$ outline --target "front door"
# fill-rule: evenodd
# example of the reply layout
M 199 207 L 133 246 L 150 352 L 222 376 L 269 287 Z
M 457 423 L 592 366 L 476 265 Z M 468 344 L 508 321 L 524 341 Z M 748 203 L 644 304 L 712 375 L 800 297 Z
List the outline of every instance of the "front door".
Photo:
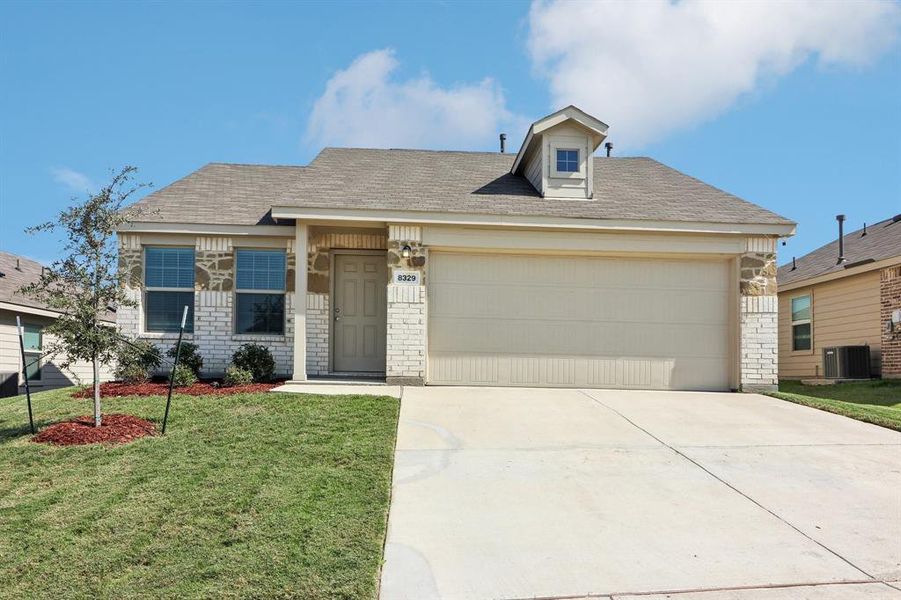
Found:
M 385 373 L 386 359 L 386 305 L 387 263 L 385 254 L 342 254 L 334 255 L 334 300 L 332 309 L 333 325 L 333 371 L 340 372 Z

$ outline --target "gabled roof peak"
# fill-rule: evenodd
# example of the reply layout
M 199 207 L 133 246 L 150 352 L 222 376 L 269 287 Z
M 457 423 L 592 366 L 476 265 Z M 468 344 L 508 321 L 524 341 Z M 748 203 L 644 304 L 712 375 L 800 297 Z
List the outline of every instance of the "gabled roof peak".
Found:
M 534 141 L 536 136 L 549 129 L 567 121 L 572 121 L 592 132 L 596 142 L 595 149 L 599 146 L 602 141 L 606 138 L 609 126 L 602 121 L 573 105 L 569 105 L 532 123 L 518 152 L 515 160 L 511 168 L 511 173 L 516 173 L 521 166 L 522 160 L 528 152 Z

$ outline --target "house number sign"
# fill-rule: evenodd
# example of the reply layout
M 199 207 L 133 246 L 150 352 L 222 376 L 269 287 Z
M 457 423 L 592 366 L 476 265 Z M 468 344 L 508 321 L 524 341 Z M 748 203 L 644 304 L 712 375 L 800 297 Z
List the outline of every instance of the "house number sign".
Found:
M 393 271 L 393 283 L 396 285 L 420 285 L 421 277 L 421 273 L 418 271 Z

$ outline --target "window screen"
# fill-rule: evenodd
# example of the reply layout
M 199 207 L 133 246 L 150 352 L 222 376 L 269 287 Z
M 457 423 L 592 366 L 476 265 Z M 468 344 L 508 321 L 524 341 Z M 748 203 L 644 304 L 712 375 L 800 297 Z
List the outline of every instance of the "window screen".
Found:
M 236 288 L 242 290 L 285 290 L 286 258 L 284 250 L 237 250 L 237 275 Z
M 280 335 L 284 334 L 285 316 L 286 255 L 284 250 L 263 250 L 241 249 L 236 251 L 236 279 L 235 332 L 241 334 L 267 334 Z
M 146 287 L 167 288 L 194 288 L 194 250 L 190 248 L 176 248 L 145 248 L 145 283 Z
M 147 247 L 145 253 L 145 330 L 149 332 L 175 332 L 179 330 L 184 307 L 188 305 L 188 317 L 184 331 L 193 332 L 194 288 L 194 252 L 193 248 L 173 247 Z

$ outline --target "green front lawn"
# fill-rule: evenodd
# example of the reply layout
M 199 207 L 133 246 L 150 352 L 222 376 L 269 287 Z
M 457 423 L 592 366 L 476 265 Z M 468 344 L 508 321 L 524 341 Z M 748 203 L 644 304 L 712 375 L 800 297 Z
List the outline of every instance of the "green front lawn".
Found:
M 851 382 L 832 385 L 805 385 L 798 381 L 780 381 L 779 391 L 769 394 L 775 397 L 838 414 L 866 422 L 901 431 L 901 380 L 878 380 L 863 382 Z
M 123 446 L 54 447 L 30 442 L 24 397 L 0 399 L 0 597 L 104 598 L 189 597 L 375 598 L 382 557 L 399 402 L 395 399 L 358 396 L 327 397 L 308 395 L 265 393 L 229 396 L 175 396 L 166 437 L 145 438 Z M 90 413 L 90 400 L 71 399 L 71 389 L 34 394 L 33 400 L 38 426 Z M 165 402 L 164 397 L 106 399 L 103 412 L 123 412 L 160 422 Z

